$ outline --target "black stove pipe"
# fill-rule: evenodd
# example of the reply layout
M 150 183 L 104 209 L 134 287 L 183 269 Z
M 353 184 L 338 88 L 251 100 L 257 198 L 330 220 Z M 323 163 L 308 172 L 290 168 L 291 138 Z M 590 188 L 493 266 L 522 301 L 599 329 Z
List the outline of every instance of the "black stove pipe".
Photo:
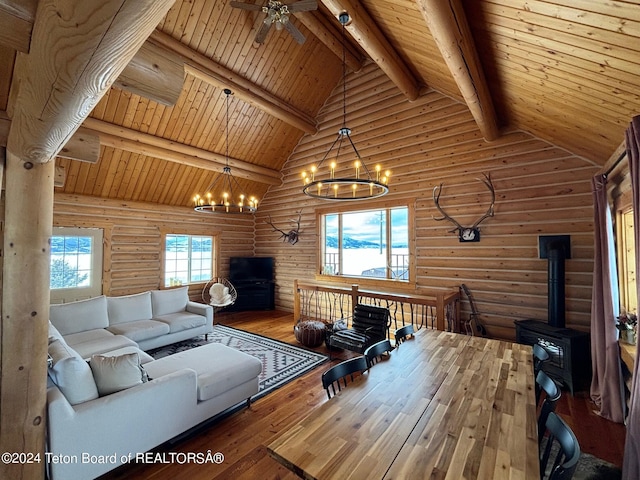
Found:
M 548 324 L 554 327 L 561 328 L 565 328 L 565 251 L 562 246 L 554 245 L 549 245 L 548 254 Z

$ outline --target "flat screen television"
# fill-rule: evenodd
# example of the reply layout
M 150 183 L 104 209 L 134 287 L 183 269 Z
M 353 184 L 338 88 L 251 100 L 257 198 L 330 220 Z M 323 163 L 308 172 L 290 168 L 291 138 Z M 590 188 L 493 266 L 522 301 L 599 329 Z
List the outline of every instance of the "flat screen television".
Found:
M 232 283 L 237 282 L 268 282 L 273 281 L 273 273 L 274 259 L 271 257 L 230 257 L 229 279 Z

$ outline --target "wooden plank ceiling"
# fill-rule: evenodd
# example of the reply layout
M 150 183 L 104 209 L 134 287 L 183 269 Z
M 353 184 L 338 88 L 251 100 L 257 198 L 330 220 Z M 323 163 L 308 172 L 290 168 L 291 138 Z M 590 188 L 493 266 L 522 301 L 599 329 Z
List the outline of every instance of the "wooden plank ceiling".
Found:
M 228 0 L 177 0 L 147 43 L 170 52 L 184 68 L 184 81 L 174 106 L 135 89 L 138 69 L 107 92 L 78 133 L 101 141 L 98 162 L 84 162 L 61 157 L 56 160 L 67 176 L 59 192 L 182 206 L 191 205 L 194 193 L 203 191 L 217 177 L 226 160 L 226 104 L 223 88 L 231 87 L 228 152 L 232 169 L 246 192 L 263 198 L 270 185 L 279 183 L 279 172 L 303 135 L 314 133 L 316 115 L 342 77 L 341 28 L 335 14 L 346 9 L 354 19 L 347 29 L 347 65 L 355 71 L 365 62 L 376 62 L 410 101 L 430 87 L 467 104 L 486 139 L 513 130 L 523 130 L 602 165 L 621 142 L 630 119 L 640 111 L 640 1 L 557 0 L 516 2 L 509 0 L 363 0 L 322 0 L 317 11 L 296 14 L 291 20 L 307 39 L 301 46 L 285 31 L 272 30 L 262 45 L 252 41 L 265 14 L 231 7 Z M 0 0 L 0 139 L 5 143 L 19 81 L 13 65 L 18 51 L 26 53 L 38 1 Z M 262 5 L 262 0 L 244 0 Z

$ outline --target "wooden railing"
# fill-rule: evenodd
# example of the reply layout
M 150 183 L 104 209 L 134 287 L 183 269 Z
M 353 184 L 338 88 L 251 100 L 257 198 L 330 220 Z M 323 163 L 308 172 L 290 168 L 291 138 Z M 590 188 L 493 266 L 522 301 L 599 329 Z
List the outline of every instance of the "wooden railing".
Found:
M 382 306 L 389 309 L 392 317 L 392 329 L 397 329 L 407 324 L 411 324 L 418 329 L 427 328 L 459 332 L 460 328 L 459 315 L 460 288 L 455 288 L 418 295 L 390 292 L 363 290 L 357 284 L 349 287 L 294 280 L 294 318 L 296 322 L 302 320 L 319 320 L 329 324 L 342 319 L 349 321 L 352 314 L 354 304 L 361 303 Z

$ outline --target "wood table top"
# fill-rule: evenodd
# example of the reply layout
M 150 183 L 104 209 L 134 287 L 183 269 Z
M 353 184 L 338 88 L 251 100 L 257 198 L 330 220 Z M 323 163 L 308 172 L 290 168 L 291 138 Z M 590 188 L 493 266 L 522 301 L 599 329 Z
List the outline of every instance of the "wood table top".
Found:
M 376 364 L 366 373 L 281 435 L 267 447 L 272 456 L 302 477 L 310 479 L 392 479 L 435 478 L 460 479 L 539 478 L 537 432 L 532 353 L 530 346 L 433 330 L 420 330 L 414 339 L 403 343 L 391 353 L 390 358 Z

